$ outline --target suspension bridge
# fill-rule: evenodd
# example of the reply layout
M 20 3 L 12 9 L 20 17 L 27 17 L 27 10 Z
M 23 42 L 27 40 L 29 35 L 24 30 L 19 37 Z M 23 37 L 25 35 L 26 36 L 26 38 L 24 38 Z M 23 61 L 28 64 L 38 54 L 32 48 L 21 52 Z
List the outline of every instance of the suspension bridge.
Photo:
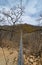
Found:
M 18 65 L 24 65 L 23 58 L 23 49 L 22 38 L 22 31 L 21 33 L 20 44 L 19 52 L 18 59 Z

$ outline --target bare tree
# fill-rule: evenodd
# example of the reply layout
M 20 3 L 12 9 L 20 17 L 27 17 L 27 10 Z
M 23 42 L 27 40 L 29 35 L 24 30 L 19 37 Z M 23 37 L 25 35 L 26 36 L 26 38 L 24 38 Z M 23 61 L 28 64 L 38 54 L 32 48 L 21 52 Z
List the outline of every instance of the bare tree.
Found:
M 40 17 L 35 21 L 39 21 L 38 22 L 39 27 L 41 23 L 42 25 L 41 19 L 42 21 L 42 14 L 40 14 Z
M 6 17 L 8 22 L 11 23 L 12 21 L 13 25 L 17 22 L 19 22 L 17 21 L 21 22 L 19 20 L 20 20 L 21 17 L 23 13 L 23 7 L 19 5 L 21 5 L 22 4 L 15 6 L 9 9 L 11 10 L 6 12 L 4 11 L 0 12 Z M 11 20 L 11 22 L 8 21 L 9 17 Z M 3 20 L 2 18 L 1 23 Z

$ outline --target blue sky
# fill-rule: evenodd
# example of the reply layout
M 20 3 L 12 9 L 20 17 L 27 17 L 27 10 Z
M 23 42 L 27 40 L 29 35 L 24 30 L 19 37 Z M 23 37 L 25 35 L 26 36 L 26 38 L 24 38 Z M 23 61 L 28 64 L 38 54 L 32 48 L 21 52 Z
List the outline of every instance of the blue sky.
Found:
M 23 23 L 33 24 L 34 25 L 38 25 L 38 22 L 35 20 L 39 18 L 39 16 L 42 12 L 42 0 L 23 0 L 23 3 L 22 3 L 25 8 L 25 12 L 23 16 L 22 15 Z M 20 4 L 20 0 L 0 0 L 0 8 L 3 7 L 9 7 L 7 8 L 13 7 L 13 6 L 18 4 L 19 2 Z M 41 22 L 42 22 L 42 21 L 41 20 Z

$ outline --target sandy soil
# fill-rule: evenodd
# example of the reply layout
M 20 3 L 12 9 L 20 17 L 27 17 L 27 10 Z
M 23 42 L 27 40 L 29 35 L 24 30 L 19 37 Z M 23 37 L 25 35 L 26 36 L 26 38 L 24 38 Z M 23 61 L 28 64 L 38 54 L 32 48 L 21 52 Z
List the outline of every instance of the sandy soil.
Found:
M 12 48 L 8 50 L 7 48 L 2 48 L 4 49 L 0 48 L 0 65 L 6 65 L 6 63 L 7 61 L 7 65 L 15 65 L 13 64 L 17 65 L 18 52 L 17 53 L 16 49 L 12 49 Z M 4 53 L 3 54 L 3 52 L 4 52 Z

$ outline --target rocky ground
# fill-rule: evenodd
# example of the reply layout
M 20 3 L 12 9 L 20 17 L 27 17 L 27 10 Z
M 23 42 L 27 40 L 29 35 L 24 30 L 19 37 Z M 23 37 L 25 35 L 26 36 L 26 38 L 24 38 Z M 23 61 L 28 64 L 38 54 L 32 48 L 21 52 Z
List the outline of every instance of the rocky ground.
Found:
M 0 46 L 0 65 L 17 65 L 18 61 L 18 49 L 17 49 L 13 48 L 15 49 L 11 48 L 12 49 L 5 48 L 1 48 Z M 24 65 L 42 65 L 42 54 L 40 58 L 40 56 L 37 57 L 33 55 L 28 55 L 27 49 L 24 54 L 24 51 L 23 53 L 24 61 Z

